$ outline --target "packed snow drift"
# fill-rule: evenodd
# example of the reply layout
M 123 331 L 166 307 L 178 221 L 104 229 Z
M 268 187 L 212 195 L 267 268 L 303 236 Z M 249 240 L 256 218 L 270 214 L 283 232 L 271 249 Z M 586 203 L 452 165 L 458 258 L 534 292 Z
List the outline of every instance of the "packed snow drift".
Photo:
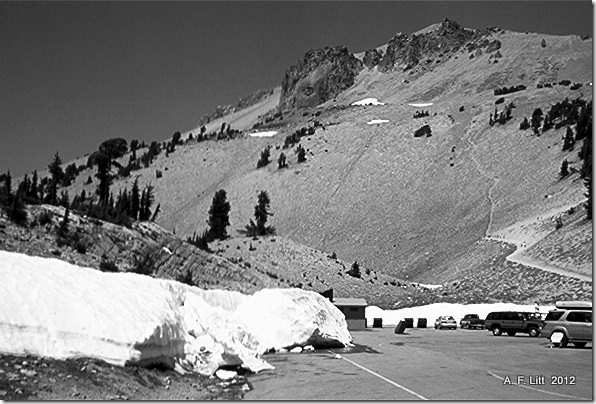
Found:
M 271 137 L 277 134 L 279 132 L 277 131 L 265 131 L 261 132 L 249 133 L 249 136 L 252 137 Z
M 431 102 L 429 103 L 409 103 L 408 105 L 415 107 L 424 107 L 431 106 L 434 104 Z
M 221 365 L 239 365 L 255 372 L 272 367 L 261 358 L 261 354 L 273 350 L 289 349 L 300 346 L 346 346 L 352 342 L 344 316 L 333 304 L 319 294 L 299 289 L 265 289 L 251 295 L 219 290 L 204 290 L 174 281 L 157 279 L 132 273 L 106 273 L 56 260 L 0 251 L 0 353 L 29 354 L 58 358 L 79 357 L 95 357 L 117 365 L 129 363 L 144 365 L 159 363 L 178 369 L 212 375 Z
M 478 314 L 480 318 L 484 319 L 490 312 L 497 311 L 511 311 L 538 312 L 542 314 L 548 313 L 548 311 L 554 309 L 554 306 L 523 305 L 510 303 L 470 304 L 440 303 L 394 310 L 384 310 L 375 306 L 370 306 L 366 308 L 365 315 L 368 324 L 372 324 L 375 318 L 383 318 L 383 325 L 396 325 L 402 320 L 406 318 L 412 318 L 416 321 L 419 318 L 426 318 L 428 326 L 432 327 L 435 320 L 440 316 L 453 316 L 458 323 L 466 314 Z
M 379 102 L 377 98 L 368 98 L 358 101 L 355 102 L 350 105 L 355 106 L 375 105 L 385 105 L 384 103 L 380 102 Z
M 368 122 L 366 123 L 369 125 L 380 124 L 384 123 L 388 123 L 389 121 L 390 120 L 380 119 L 375 119 Z

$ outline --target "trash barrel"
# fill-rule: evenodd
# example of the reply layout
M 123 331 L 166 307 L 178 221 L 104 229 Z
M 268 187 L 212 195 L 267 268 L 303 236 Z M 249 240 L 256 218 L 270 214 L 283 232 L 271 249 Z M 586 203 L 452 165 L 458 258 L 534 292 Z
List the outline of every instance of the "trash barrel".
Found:
M 405 332 L 406 328 L 406 322 L 402 320 L 398 324 L 395 328 L 394 333 L 397 334 L 402 334 Z
M 425 318 L 418 318 L 417 323 L 417 328 L 426 328 L 427 326 L 427 319 Z
M 382 318 L 374 318 L 373 321 L 373 328 L 382 328 Z
M 409 328 L 414 328 L 414 322 L 413 318 L 405 318 L 406 327 Z

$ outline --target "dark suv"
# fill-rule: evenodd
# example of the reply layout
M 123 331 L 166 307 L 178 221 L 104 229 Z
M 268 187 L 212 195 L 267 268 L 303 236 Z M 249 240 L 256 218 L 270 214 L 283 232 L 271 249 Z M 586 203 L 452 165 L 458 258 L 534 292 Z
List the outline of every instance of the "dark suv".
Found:
M 485 328 L 493 333 L 493 335 L 498 336 L 505 332 L 510 336 L 515 336 L 517 332 L 527 333 L 530 337 L 537 337 L 540 333 L 542 326 L 542 321 L 540 317 L 534 313 L 526 312 L 490 312 L 486 318 L 485 323 Z

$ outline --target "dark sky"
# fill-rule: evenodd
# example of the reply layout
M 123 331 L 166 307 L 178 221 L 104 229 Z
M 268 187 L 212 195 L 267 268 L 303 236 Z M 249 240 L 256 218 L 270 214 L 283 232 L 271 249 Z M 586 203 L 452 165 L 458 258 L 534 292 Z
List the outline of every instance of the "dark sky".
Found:
M 397 32 L 410 33 L 449 17 L 471 29 L 496 25 L 506 29 L 556 34 L 592 34 L 593 8 L 590 1 L 464 1 L 306 2 L 278 1 L 256 2 L 0 2 L 0 173 L 10 169 L 14 176 L 46 167 L 57 150 L 65 162 L 96 149 L 100 142 L 113 136 L 130 139 L 160 140 L 193 127 L 201 116 L 211 111 L 216 105 L 231 103 L 254 90 L 279 85 L 286 67 L 297 61 L 306 49 L 345 44 L 351 52 L 357 52 L 384 44 Z

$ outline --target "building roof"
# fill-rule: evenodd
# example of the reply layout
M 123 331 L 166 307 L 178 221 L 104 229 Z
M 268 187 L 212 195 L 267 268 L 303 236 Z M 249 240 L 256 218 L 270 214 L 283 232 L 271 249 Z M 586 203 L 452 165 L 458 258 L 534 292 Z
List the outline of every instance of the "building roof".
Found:
M 337 306 L 367 306 L 367 304 L 365 300 L 361 298 L 336 298 L 333 300 L 333 304 Z

